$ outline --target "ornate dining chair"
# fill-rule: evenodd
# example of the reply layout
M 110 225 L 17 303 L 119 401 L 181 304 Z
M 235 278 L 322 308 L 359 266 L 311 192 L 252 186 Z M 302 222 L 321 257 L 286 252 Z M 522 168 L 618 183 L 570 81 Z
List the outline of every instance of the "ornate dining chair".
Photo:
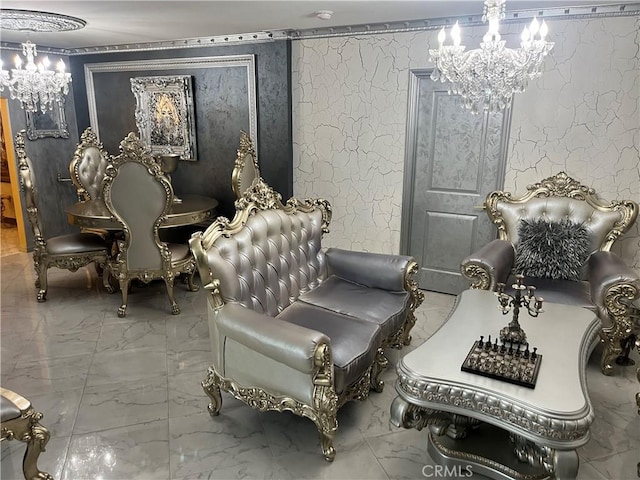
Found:
M 46 301 L 48 284 L 47 277 L 47 271 L 51 266 L 75 272 L 81 267 L 94 263 L 101 269 L 107 262 L 109 254 L 109 247 L 105 240 L 99 235 L 94 233 L 82 232 L 58 236 L 46 239 L 44 235 L 37 204 L 37 191 L 32 171 L 32 163 L 26 153 L 24 138 L 25 130 L 21 130 L 15 137 L 15 148 L 18 160 L 20 182 L 24 187 L 27 214 L 34 234 L 34 249 L 33 256 L 36 275 L 37 301 L 42 302 Z M 103 276 L 103 283 L 108 292 L 112 293 L 114 290 L 109 283 L 109 276 L 106 272 Z
M 52 476 L 48 473 L 39 470 L 37 464 L 40 453 L 44 451 L 50 437 L 49 431 L 39 423 L 44 414 L 35 411 L 30 401 L 13 391 L 0 387 L 0 420 L 2 427 L 0 431 L 0 441 L 17 439 L 28 444 L 23 459 L 23 473 L 26 480 L 52 480 Z
M 259 168 L 253 143 L 249 136 L 245 131 L 241 131 L 240 144 L 237 154 L 232 175 L 232 189 L 237 199 L 242 198 L 243 194 L 257 181 L 261 178 Z
M 189 290 L 195 291 L 199 288 L 194 285 L 195 262 L 187 245 L 166 243 L 159 239 L 159 229 L 164 221 L 173 201 L 173 190 L 166 176 L 162 173 L 160 165 L 148 151 L 136 135 L 131 132 L 120 144 L 120 153 L 107 168 L 103 188 L 103 198 L 108 209 L 112 215 L 122 226 L 124 238 L 119 240 L 117 258 L 108 264 L 111 273 L 118 279 L 122 295 L 122 304 L 118 310 L 118 317 L 124 317 L 126 313 L 128 294 L 131 280 L 137 279 L 147 283 L 155 279 L 164 279 L 171 306 L 171 314 L 180 314 L 180 309 L 174 298 L 174 277 L 184 273 L 189 274 Z
M 70 176 L 73 183 L 76 187 L 79 201 L 82 202 L 102 197 L 102 185 L 106 169 L 110 161 L 109 155 L 104 148 L 102 143 L 99 142 L 97 136 L 90 126 L 81 134 L 81 142 L 78 144 L 71 162 L 69 166 Z

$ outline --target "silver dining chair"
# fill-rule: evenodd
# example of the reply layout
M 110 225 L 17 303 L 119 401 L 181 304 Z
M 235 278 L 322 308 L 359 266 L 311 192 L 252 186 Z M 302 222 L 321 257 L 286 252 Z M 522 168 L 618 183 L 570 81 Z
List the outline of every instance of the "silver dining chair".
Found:
M 131 133 L 120 144 L 120 153 L 107 168 L 103 188 L 103 198 L 110 213 L 122 226 L 123 238 L 118 240 L 118 252 L 115 259 L 109 262 L 108 267 L 111 273 L 118 279 L 122 295 L 122 304 L 118 310 L 118 317 L 125 317 L 131 280 L 137 279 L 147 283 L 155 279 L 164 279 L 171 306 L 171 314 L 180 314 L 180 309 L 174 298 L 174 278 L 182 274 L 188 274 L 189 290 L 195 291 L 199 288 L 194 285 L 195 262 L 187 245 L 162 242 L 159 237 L 159 229 L 165 220 L 173 201 L 173 188 L 158 163 L 135 134 Z
M 37 190 L 34 179 L 32 163 L 26 153 L 24 137 L 25 129 L 16 134 L 15 143 L 15 150 L 17 155 L 20 181 L 24 188 L 27 215 L 33 230 L 34 238 L 34 246 L 33 257 L 36 274 L 37 301 L 42 302 L 46 301 L 48 285 L 47 276 L 47 270 L 52 267 L 69 270 L 73 272 L 84 266 L 95 263 L 100 272 L 107 262 L 109 255 L 109 247 L 107 243 L 101 236 L 94 233 L 82 232 L 48 238 L 45 238 L 37 203 Z M 113 293 L 114 289 L 109 283 L 109 273 L 103 273 L 103 283 L 108 292 Z

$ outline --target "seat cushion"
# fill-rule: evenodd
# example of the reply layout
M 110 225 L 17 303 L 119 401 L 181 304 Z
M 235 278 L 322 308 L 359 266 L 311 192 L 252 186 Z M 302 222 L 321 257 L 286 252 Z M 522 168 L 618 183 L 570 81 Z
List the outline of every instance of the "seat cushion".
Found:
M 342 393 L 344 389 L 356 381 L 372 364 L 379 344 L 381 340 L 381 329 L 375 323 L 348 316 L 301 302 L 295 302 L 280 313 L 276 318 L 320 332 L 328 336 L 331 342 L 331 349 L 334 366 L 334 384 L 337 393 Z
M 597 313 L 597 307 L 591 302 L 590 295 L 589 283 L 585 281 L 555 280 L 546 278 L 539 278 L 525 277 L 523 284 L 536 287 L 535 295 L 543 297 L 545 302 L 564 304 L 585 308 Z M 507 283 L 509 287 L 505 290 L 511 290 L 510 286 L 515 283 L 515 276 L 510 276 Z
M 167 246 L 171 252 L 173 262 L 183 260 L 191 255 L 188 245 L 184 244 L 168 243 Z
M 375 288 L 371 288 L 347 281 L 337 276 L 332 275 L 316 288 L 299 296 L 300 301 L 342 314 L 372 322 L 381 326 L 383 338 L 387 338 L 399 330 L 406 318 L 410 298 L 408 292 L 392 292 Z
M 58 236 L 47 240 L 47 253 L 54 255 L 64 254 L 85 253 L 108 249 L 107 244 L 103 238 L 97 234 L 84 232 Z
M 10 420 L 20 417 L 21 413 L 20 409 L 10 400 L 4 396 L 0 396 L 0 422 L 3 423 Z

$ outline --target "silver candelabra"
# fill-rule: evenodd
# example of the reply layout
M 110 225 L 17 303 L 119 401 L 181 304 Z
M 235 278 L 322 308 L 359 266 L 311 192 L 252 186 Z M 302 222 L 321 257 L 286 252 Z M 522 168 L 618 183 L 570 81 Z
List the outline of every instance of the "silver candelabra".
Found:
M 535 296 L 536 287 L 532 286 L 527 286 L 523 284 L 524 275 L 515 275 L 516 279 L 516 283 L 512 285 L 514 292 L 513 296 L 504 292 L 505 283 L 497 283 L 495 293 L 498 298 L 499 305 L 498 307 L 504 315 L 513 310 L 513 316 L 511 322 L 500 331 L 500 339 L 503 343 L 507 341 L 522 344 L 526 343 L 526 335 L 520 325 L 518 320 L 520 308 L 526 308 L 530 316 L 536 317 L 543 312 L 542 306 L 543 298 Z M 526 289 L 527 293 L 523 295 Z

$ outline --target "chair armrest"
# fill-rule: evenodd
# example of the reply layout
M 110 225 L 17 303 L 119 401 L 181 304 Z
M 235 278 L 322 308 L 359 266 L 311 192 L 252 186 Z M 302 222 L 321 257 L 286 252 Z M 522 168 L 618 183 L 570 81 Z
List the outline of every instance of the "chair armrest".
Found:
M 513 266 L 515 255 L 515 251 L 512 243 L 506 240 L 496 239 L 485 245 L 475 252 L 463 259 L 461 263 L 461 273 L 472 282 L 471 288 L 482 289 L 493 291 L 497 283 L 505 283 Z
M 588 266 L 588 277 L 592 302 L 600 308 L 604 308 L 612 315 L 614 309 L 621 309 L 626 311 L 636 299 L 640 298 L 640 278 L 637 273 L 624 263 L 622 259 L 613 252 L 603 251 L 596 251 L 589 257 Z
M 319 332 L 253 311 L 238 304 L 228 303 L 218 310 L 215 320 L 220 334 L 229 338 L 259 353 L 284 364 L 303 373 L 313 373 L 317 368 L 314 357 L 319 346 L 323 344 L 330 345 L 330 340 L 326 335 Z
M 405 291 L 405 279 L 407 275 L 407 270 L 413 262 L 413 258 L 409 256 L 394 255 L 344 250 L 330 247 L 326 252 L 326 257 L 329 274 L 334 274 L 346 280 L 372 288 L 377 288 L 390 291 Z

